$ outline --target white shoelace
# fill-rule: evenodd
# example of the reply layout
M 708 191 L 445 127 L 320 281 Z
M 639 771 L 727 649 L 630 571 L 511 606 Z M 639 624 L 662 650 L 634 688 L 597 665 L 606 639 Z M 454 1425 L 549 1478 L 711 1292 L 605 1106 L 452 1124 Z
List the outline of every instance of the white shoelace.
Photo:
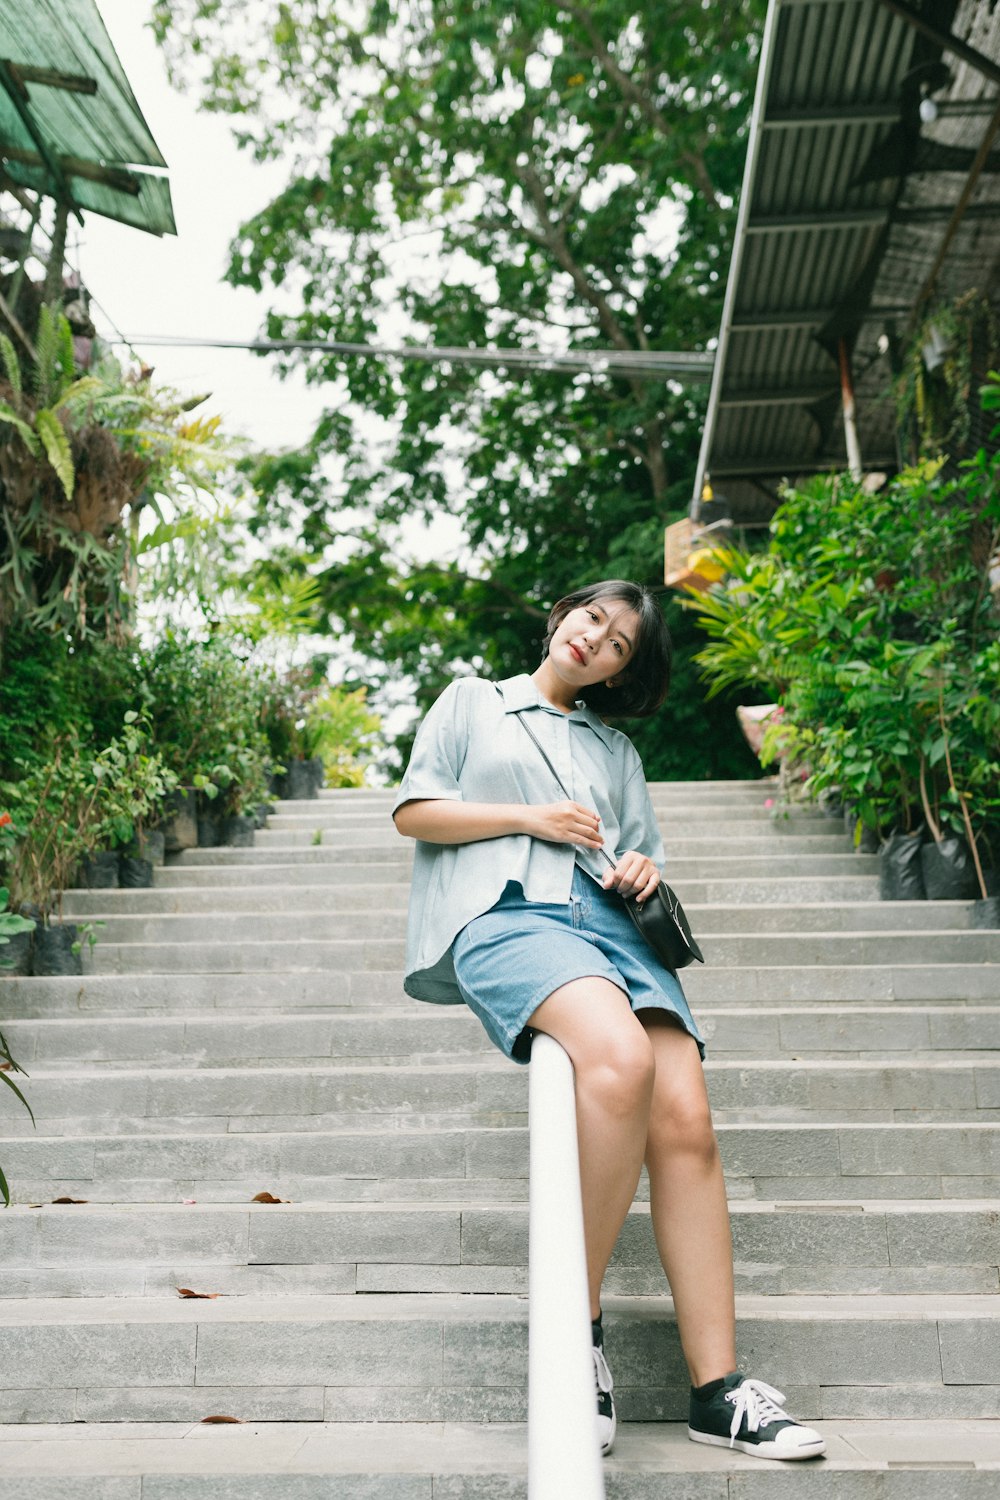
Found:
M 613 1391 L 613 1379 L 603 1351 L 599 1346 L 593 1345 L 593 1351 L 597 1392 L 609 1394 Z
M 745 1414 L 749 1432 L 753 1432 L 775 1420 L 788 1421 L 787 1413 L 782 1409 L 786 1398 L 782 1392 L 764 1382 L 747 1377 L 732 1391 L 727 1393 L 725 1399 L 735 1406 L 731 1427 L 731 1448 L 734 1444 Z

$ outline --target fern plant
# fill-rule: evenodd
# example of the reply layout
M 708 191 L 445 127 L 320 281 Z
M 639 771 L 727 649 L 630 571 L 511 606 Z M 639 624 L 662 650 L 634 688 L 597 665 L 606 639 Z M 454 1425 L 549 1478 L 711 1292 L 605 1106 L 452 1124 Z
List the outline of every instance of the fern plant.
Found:
M 66 319 L 43 306 L 39 317 L 34 365 L 23 367 L 10 340 L 0 333 L 0 513 L 0 631 L 16 617 L 44 629 L 65 629 L 82 636 L 101 626 L 113 635 L 130 616 L 137 528 L 127 523 L 149 504 L 163 522 L 162 498 L 178 496 L 189 506 L 191 492 L 214 486 L 217 471 L 232 458 L 215 418 L 189 417 L 205 396 L 183 400 L 170 391 L 153 390 L 147 373 L 128 374 L 109 356 L 83 377 L 76 374 L 71 329 Z

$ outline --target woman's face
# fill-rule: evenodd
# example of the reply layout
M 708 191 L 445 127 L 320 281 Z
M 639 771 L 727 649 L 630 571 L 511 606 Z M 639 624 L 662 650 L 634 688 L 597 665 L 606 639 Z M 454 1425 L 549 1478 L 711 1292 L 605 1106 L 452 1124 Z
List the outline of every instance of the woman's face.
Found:
M 639 616 L 622 601 L 612 598 L 599 598 L 569 611 L 554 632 L 549 645 L 549 661 L 560 676 L 580 688 L 601 682 L 612 682 L 619 677 L 633 655 L 638 636 Z

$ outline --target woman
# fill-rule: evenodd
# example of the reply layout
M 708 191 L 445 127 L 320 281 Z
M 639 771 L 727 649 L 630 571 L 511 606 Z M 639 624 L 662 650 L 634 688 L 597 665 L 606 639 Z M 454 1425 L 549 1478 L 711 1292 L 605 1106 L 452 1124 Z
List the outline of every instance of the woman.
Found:
M 646 1163 L 656 1244 L 672 1291 L 681 1343 L 692 1381 L 689 1437 L 770 1458 L 812 1458 L 825 1450 L 820 1435 L 787 1417 L 782 1394 L 736 1370 L 732 1251 L 725 1189 L 702 1068 L 703 1045 L 676 976 L 663 967 L 635 929 L 619 897 L 647 900 L 657 886 L 664 854 L 638 755 L 628 739 L 599 716 L 648 716 L 663 702 L 669 681 L 670 640 L 657 603 L 647 588 L 612 579 L 570 593 L 552 609 L 539 669 L 498 684 L 470 676 L 451 682 L 422 723 L 392 814 L 399 832 L 417 840 L 408 929 L 406 992 L 420 1000 L 468 1004 L 498 1047 L 517 1062 L 529 1061 L 531 1035 L 540 1030 L 559 1040 L 573 1062 L 601 1448 L 609 1453 L 617 1428 L 611 1377 L 604 1354 L 600 1299 L 604 1273 Z M 612 871 L 597 856 L 602 843 L 617 861 Z M 528 724 L 552 763 L 551 769 L 525 729 Z

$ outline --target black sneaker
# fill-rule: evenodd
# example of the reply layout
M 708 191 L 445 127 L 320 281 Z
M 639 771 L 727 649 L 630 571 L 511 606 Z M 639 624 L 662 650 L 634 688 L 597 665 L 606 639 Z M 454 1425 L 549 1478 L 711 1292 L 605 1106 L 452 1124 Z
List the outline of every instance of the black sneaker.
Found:
M 734 1447 L 746 1453 L 770 1459 L 795 1460 L 817 1457 L 825 1451 L 825 1442 L 818 1432 L 795 1421 L 782 1409 L 786 1397 L 772 1386 L 734 1372 L 702 1389 L 708 1393 L 702 1398 L 692 1388 L 688 1436 L 694 1441 L 722 1447 Z
M 605 1357 L 603 1345 L 603 1331 L 600 1318 L 592 1323 L 597 1409 L 597 1428 L 601 1454 L 606 1457 L 611 1451 L 616 1437 L 617 1419 L 613 1396 L 613 1379 Z

